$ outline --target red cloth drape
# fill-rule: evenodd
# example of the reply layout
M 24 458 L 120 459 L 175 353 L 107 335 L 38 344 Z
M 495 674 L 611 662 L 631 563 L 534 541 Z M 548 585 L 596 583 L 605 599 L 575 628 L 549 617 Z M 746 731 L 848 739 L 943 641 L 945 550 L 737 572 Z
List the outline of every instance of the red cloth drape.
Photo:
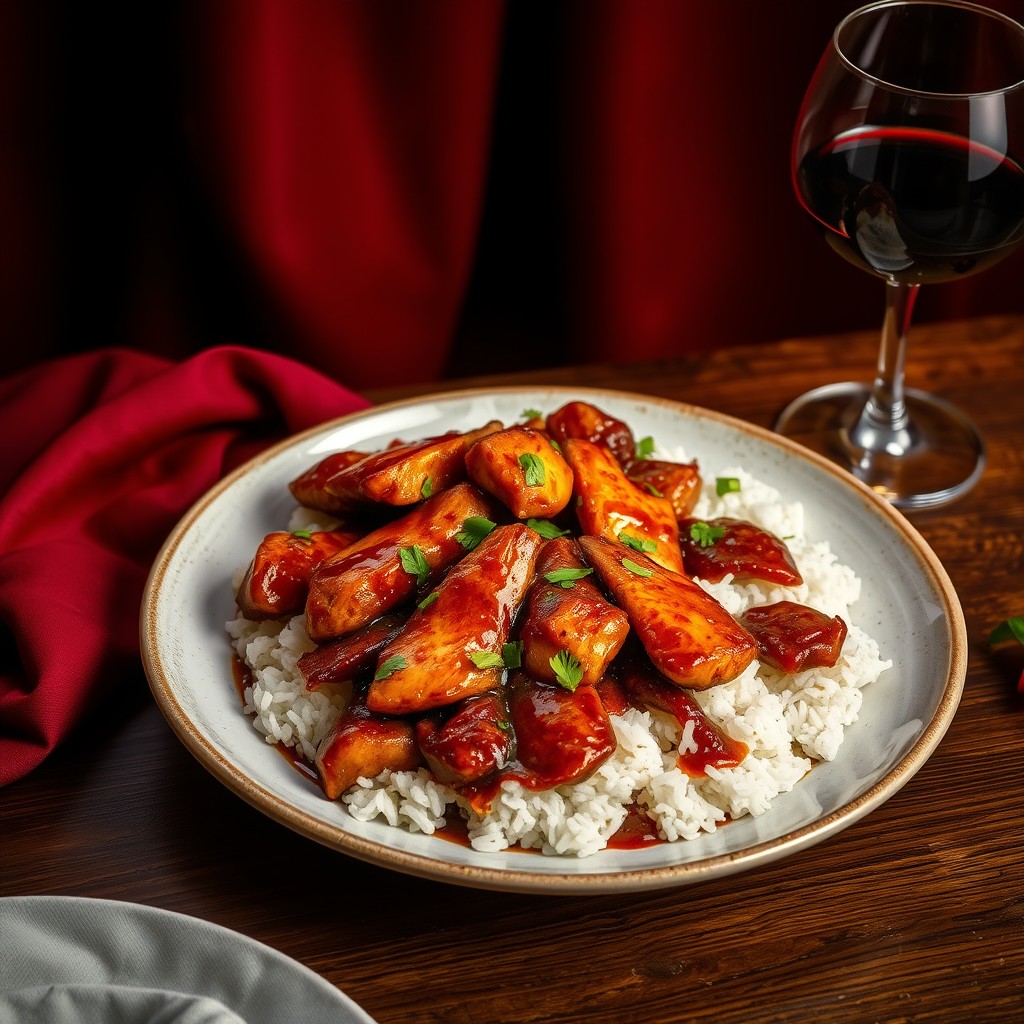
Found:
M 138 668 L 138 621 L 142 591 L 153 557 L 179 517 L 221 476 L 272 441 L 367 404 L 363 399 L 314 371 L 283 357 L 236 348 L 215 348 L 180 363 L 122 350 L 105 350 L 38 366 L 0 382 L 0 561 L 0 786 L 22 775 L 39 763 L 101 697 Z

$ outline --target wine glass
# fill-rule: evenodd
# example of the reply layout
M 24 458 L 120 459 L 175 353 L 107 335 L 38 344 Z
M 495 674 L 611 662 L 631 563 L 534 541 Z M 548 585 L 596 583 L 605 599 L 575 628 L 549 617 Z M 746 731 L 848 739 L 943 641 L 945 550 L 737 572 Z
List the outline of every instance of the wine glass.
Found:
M 976 483 L 986 460 L 983 440 L 970 420 L 943 399 L 904 386 L 905 351 L 913 307 L 921 284 L 955 280 L 983 270 L 1009 255 L 1024 237 L 1024 27 L 1004 15 L 961 0 L 883 0 L 854 11 L 838 24 L 804 98 L 793 138 L 791 173 L 797 196 L 831 247 L 848 261 L 886 281 L 886 307 L 875 379 L 871 384 L 847 382 L 818 388 L 789 403 L 776 422 L 776 430 L 831 458 L 900 508 L 937 507 L 960 496 Z

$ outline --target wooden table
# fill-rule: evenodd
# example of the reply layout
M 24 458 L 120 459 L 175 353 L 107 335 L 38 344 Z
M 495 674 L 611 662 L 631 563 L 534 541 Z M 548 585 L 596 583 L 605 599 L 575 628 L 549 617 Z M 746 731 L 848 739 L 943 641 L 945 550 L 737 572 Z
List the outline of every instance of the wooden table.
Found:
M 0 792 L 0 894 L 76 894 L 123 899 L 199 916 L 259 939 L 299 960 L 342 988 L 380 1022 L 503 1022 L 882 1022 L 969 1021 L 975 1024 L 1024 1020 L 1024 699 L 1015 691 L 1024 651 L 990 651 L 986 639 L 993 624 L 1024 611 L 1024 317 L 916 328 L 908 366 L 909 384 L 939 392 L 972 415 L 989 441 L 989 467 L 975 491 L 955 506 L 910 516 L 943 562 L 962 600 L 970 636 L 969 670 L 962 704 L 946 737 L 924 768 L 883 807 L 829 840 L 761 869 L 676 890 L 627 895 L 543 897 L 477 891 L 396 875 L 333 852 L 278 826 L 231 794 L 192 759 L 155 709 L 140 668 L 117 709 L 108 707 L 28 777 Z M 615 387 L 686 400 L 767 425 L 785 400 L 813 385 L 871 374 L 875 335 L 790 340 L 657 365 L 579 368 L 460 383 L 561 383 Z M 309 899 L 279 883 L 278 865 L 300 868 L 316 889 Z

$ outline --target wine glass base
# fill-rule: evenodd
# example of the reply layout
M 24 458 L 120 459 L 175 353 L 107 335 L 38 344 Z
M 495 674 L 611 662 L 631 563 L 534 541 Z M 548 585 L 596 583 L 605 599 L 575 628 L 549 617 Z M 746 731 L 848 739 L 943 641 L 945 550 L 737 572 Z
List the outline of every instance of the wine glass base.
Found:
M 850 473 L 899 508 L 918 509 L 942 506 L 964 495 L 978 481 L 985 464 L 985 445 L 975 425 L 950 403 L 921 391 L 909 389 L 904 393 L 908 419 L 905 450 L 900 452 L 872 451 L 852 442 L 850 433 L 872 390 L 869 385 L 851 382 L 823 386 L 797 398 L 782 411 L 773 429 L 847 469 Z

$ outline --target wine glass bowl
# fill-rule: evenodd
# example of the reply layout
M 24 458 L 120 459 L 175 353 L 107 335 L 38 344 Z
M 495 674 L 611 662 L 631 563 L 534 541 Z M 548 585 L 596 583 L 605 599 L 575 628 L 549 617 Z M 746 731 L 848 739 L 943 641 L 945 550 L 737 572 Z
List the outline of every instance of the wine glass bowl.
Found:
M 943 399 L 904 386 L 904 363 L 910 320 L 920 285 L 947 282 L 980 272 L 1010 255 L 1024 239 L 1024 27 L 1003 15 L 961 0 L 883 0 L 853 12 L 837 25 L 806 93 L 793 137 L 791 173 L 798 201 L 834 251 L 859 268 L 885 281 L 886 309 L 874 382 L 831 384 L 792 401 L 778 418 L 776 429 L 829 456 L 900 507 L 917 508 L 944 504 L 966 492 L 979 478 L 985 459 L 984 442 L 970 420 Z

